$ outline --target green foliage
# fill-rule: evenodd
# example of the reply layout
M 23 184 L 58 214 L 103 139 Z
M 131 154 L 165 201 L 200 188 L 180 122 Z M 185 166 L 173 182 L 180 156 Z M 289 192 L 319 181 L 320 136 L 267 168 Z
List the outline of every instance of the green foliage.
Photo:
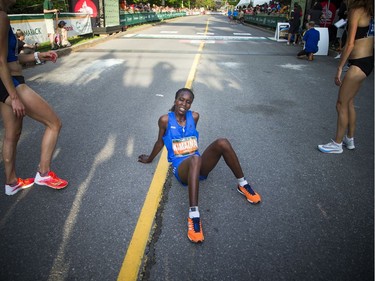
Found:
M 16 4 L 11 7 L 10 8 L 8 12 L 10 14 L 38 14 L 43 13 L 43 4 L 44 0 L 17 0 Z M 68 6 L 67 1 L 63 0 L 53 0 L 52 2 L 54 6 L 54 8 L 58 9 L 62 12 L 68 12 Z
M 212 9 L 216 7 L 216 4 L 214 0 L 196 0 L 195 3 L 195 7 L 199 8 L 202 7 L 208 9 Z
M 16 4 L 11 7 L 10 8 L 8 12 L 10 13 L 8 14 L 24 14 L 29 13 L 27 14 L 38 13 L 43 13 L 43 0 L 36 1 L 34 0 L 17 0 Z

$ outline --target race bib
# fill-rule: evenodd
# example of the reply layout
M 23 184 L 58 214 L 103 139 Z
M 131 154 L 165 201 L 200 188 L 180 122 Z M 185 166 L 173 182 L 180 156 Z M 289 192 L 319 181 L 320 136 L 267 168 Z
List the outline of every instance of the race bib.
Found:
M 172 146 L 174 153 L 176 157 L 180 157 L 193 154 L 198 150 L 198 145 L 197 138 L 194 136 L 190 136 L 192 137 L 187 137 L 179 139 L 173 139 L 172 142 Z

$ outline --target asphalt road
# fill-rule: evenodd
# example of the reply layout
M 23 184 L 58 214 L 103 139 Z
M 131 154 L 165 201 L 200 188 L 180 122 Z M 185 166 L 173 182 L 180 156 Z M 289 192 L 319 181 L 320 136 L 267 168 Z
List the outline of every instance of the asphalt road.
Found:
M 183 18 L 141 29 L 132 29 L 115 38 L 61 58 L 57 64 L 49 64 L 27 69 L 24 73 L 29 85 L 40 93 L 54 108 L 62 120 L 63 125 L 52 167 L 58 175 L 71 181 L 66 189 L 58 191 L 36 186 L 12 196 L 0 195 L 0 280 L 116 280 L 129 245 L 158 161 L 145 165 L 137 162 L 137 155 L 150 152 L 157 135 L 157 119 L 172 106 L 175 90 L 184 87 L 205 30 L 211 38 L 205 42 L 192 86 L 196 96 L 192 109 L 201 114 L 199 125 L 201 151 L 219 136 L 228 138 L 237 152 L 245 174 L 255 188 L 262 196 L 263 202 L 255 206 L 249 204 L 236 190 L 236 181 L 223 160 L 201 185 L 199 206 L 206 240 L 197 246 L 186 238 L 188 202 L 187 191 L 170 174 L 166 181 L 162 202 L 155 223 L 155 231 L 147 248 L 144 268 L 140 269 L 140 280 L 373 280 L 374 256 L 374 73 L 364 83 L 356 100 L 357 118 L 356 149 L 339 155 L 324 155 L 317 150 L 317 145 L 328 142 L 334 135 L 336 124 L 335 104 L 338 88 L 332 83 L 338 61 L 329 56 L 317 56 L 313 62 L 295 59 L 300 48 L 269 40 L 273 33 L 248 26 L 229 24 L 223 15 Z M 36 171 L 43 127 L 26 117 L 18 151 L 17 168 L 20 177 L 33 177 Z M 0 182 L 4 183 L 4 175 L 0 172 Z

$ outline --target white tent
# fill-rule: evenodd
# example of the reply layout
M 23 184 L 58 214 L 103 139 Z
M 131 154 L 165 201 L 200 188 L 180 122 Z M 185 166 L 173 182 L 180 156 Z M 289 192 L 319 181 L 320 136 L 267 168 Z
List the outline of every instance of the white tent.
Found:
M 236 8 L 238 7 L 247 6 L 252 3 L 254 7 L 255 6 L 259 4 L 260 5 L 261 5 L 265 3 L 267 3 L 270 1 L 266 0 L 240 0 L 238 4 L 237 3 Z
M 249 0 L 240 0 L 238 4 L 237 3 L 236 8 L 246 6 L 246 7 L 252 2 Z

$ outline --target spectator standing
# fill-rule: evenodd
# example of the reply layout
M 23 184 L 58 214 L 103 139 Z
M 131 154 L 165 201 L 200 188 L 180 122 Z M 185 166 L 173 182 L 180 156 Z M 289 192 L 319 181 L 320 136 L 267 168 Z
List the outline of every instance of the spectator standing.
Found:
M 242 8 L 241 8 L 239 12 L 239 22 L 242 24 L 244 24 L 244 12 Z
M 315 24 L 312 20 L 306 24 L 307 30 L 303 36 L 303 40 L 305 43 L 304 49 L 300 52 L 297 55 L 298 58 L 303 58 L 307 57 L 308 60 L 311 61 L 313 60 L 313 54 L 317 52 L 318 52 L 318 42 L 320 39 L 320 33 L 314 28 Z
M 44 17 L 45 25 L 46 23 L 47 34 L 50 41 L 51 46 L 51 50 L 55 50 L 59 48 L 55 45 L 55 32 L 54 21 L 54 17 L 58 12 L 58 10 L 53 8 L 53 4 L 51 0 L 44 0 L 43 7 Z
M 321 24 L 320 23 L 321 18 L 323 14 L 322 7 L 318 1 L 316 1 L 311 9 L 308 11 L 307 16 L 307 20 L 308 22 L 312 21 L 317 25 Z
M 336 33 L 337 29 L 336 28 L 333 24 L 336 13 L 336 8 L 337 10 L 335 3 L 332 2 L 334 1 L 328 0 L 323 0 L 321 3 L 323 14 L 320 26 L 328 28 L 329 38 L 330 45 L 331 44 L 335 41 L 336 37 Z
M 346 42 L 347 35 L 346 28 L 346 23 L 337 28 L 337 33 L 336 37 L 338 40 L 339 45 L 337 50 L 339 53 L 335 58 L 337 59 L 341 57 L 341 55 L 342 49 Z M 338 15 L 338 22 L 342 21 L 342 20 L 346 21 L 347 17 L 347 9 L 346 0 L 344 0 L 339 7 L 337 15 Z
M 294 40 L 293 45 L 295 45 L 297 41 L 299 31 L 301 23 L 301 20 L 302 10 L 298 4 L 296 3 L 294 3 L 294 9 L 291 14 L 291 18 L 289 24 L 290 24 L 288 32 L 288 40 L 287 45 L 290 45 L 292 37 L 293 34 L 294 36 Z

